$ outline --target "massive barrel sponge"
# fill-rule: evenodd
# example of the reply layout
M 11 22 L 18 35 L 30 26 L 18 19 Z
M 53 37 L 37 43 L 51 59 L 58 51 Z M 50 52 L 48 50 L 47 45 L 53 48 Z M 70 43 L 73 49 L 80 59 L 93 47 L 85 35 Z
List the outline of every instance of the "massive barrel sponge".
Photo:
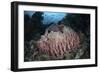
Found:
M 73 50 L 78 48 L 80 46 L 79 43 L 80 45 L 80 40 L 78 34 L 73 30 L 69 27 L 64 26 L 62 31 L 64 32 L 58 31 L 56 32 L 52 31 L 41 36 L 41 40 L 40 38 L 37 42 L 37 46 L 39 50 L 40 53 L 44 53 L 54 58 L 54 57 L 58 58 L 59 57 L 63 57 L 65 53 Z

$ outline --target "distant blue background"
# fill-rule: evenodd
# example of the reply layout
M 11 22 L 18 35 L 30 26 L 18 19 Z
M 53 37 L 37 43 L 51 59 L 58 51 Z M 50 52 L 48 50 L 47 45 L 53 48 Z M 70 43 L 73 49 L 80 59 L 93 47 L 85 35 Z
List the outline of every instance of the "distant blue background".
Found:
M 44 12 L 43 17 L 44 17 L 43 24 L 49 24 L 53 22 L 54 23 L 56 23 L 63 19 L 67 14 L 68 13 L 55 12 Z M 30 17 L 36 12 L 32 11 L 25 11 L 25 14 L 28 14 Z

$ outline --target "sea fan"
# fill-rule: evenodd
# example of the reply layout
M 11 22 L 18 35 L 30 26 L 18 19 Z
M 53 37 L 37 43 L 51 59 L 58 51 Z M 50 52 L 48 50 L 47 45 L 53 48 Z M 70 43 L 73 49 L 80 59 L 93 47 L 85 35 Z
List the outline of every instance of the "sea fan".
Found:
M 80 42 L 80 40 L 78 34 L 73 30 L 69 27 L 64 26 L 62 32 L 61 31 L 57 31 L 57 32 L 52 31 L 48 33 L 47 32 L 43 35 L 42 35 L 40 40 L 37 41 L 37 46 L 39 50 L 40 53 L 44 53 L 52 57 L 53 58 L 65 57 L 64 56 L 65 53 L 66 55 L 66 52 L 70 52 L 74 50 L 75 49 L 79 48 L 80 44 L 79 46 Z

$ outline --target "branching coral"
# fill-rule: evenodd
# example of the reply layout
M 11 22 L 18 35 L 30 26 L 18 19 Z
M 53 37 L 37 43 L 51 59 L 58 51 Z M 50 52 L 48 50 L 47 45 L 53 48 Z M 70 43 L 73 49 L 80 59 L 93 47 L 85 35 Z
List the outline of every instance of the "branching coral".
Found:
M 80 40 L 78 35 L 75 31 L 68 27 L 64 26 L 62 30 L 62 33 L 61 31 L 57 31 L 57 32 L 52 31 L 48 33 L 45 33 L 45 34 L 41 36 L 41 39 L 37 41 L 37 47 L 39 48 L 39 52 L 42 53 L 44 53 L 54 58 L 55 56 L 55 58 L 59 57 L 63 57 L 66 52 L 69 52 L 79 47 Z

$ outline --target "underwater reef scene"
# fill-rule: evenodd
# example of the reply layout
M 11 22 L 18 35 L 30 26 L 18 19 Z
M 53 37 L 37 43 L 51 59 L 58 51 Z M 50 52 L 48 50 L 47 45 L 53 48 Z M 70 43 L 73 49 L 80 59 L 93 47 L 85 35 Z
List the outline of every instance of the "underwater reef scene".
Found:
M 90 14 L 71 13 L 55 12 L 46 12 L 24 11 L 24 60 L 25 62 L 36 61 L 41 61 L 58 60 L 66 60 L 83 59 L 89 59 L 90 57 Z

